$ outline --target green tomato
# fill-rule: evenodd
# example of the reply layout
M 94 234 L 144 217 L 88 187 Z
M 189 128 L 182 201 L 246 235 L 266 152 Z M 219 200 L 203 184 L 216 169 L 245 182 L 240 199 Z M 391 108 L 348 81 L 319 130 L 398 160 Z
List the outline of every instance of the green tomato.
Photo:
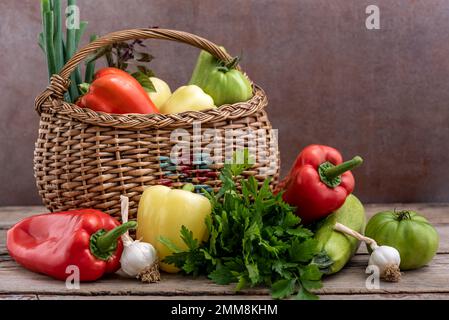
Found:
M 243 102 L 251 99 L 253 95 L 252 86 L 248 78 L 240 71 L 234 68 L 237 61 L 233 61 L 230 65 L 224 65 L 207 52 L 202 51 L 199 56 L 198 61 L 189 84 L 192 85 L 196 85 L 203 89 L 206 93 L 212 97 L 216 106 L 220 106 L 226 104 L 231 104 L 239 102 Z
M 252 89 L 249 80 L 239 71 L 235 69 L 228 70 L 216 68 L 209 73 L 201 87 L 202 87 L 204 91 L 212 97 L 216 105 L 219 106 L 226 104 L 232 104 L 249 100 L 252 96 Z
M 439 243 L 439 235 L 433 226 L 423 217 L 414 211 L 402 211 L 398 212 L 388 211 L 383 212 L 379 212 L 370 219 L 365 230 L 365 235 L 375 240 L 378 245 L 385 245 L 393 247 L 399 251 L 401 260 L 400 267 L 401 270 L 409 270 L 419 268 L 427 264 L 433 258 L 437 251 Z M 368 245 L 368 250 L 371 251 Z

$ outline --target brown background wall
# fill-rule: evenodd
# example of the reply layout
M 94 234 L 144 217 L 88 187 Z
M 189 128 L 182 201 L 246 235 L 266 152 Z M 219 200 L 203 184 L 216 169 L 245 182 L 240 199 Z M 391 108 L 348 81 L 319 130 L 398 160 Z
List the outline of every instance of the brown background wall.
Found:
M 443 0 L 225 0 L 91 0 L 79 0 L 83 20 L 89 20 L 89 31 L 101 34 L 125 28 L 155 26 L 184 30 L 200 35 L 225 46 L 233 54 L 244 53 L 243 66 L 250 76 L 267 91 L 270 101 L 269 111 L 274 127 L 279 129 L 284 174 L 300 149 L 310 143 L 328 144 L 341 149 L 346 159 L 358 153 L 366 159 L 364 166 L 356 171 L 356 194 L 367 202 L 422 201 L 449 201 L 449 142 L 449 1 Z M 32 169 L 33 146 L 39 119 L 33 110 L 34 97 L 46 86 L 46 69 L 43 56 L 35 40 L 40 29 L 39 5 L 37 0 L 1 0 L 0 8 L 0 205 L 40 204 L 35 187 Z M 151 51 L 157 58 L 154 69 L 174 87 L 188 80 L 198 51 L 181 45 L 151 42 Z M 365 25 L 365 7 L 376 3 L 381 9 L 381 30 L 366 30 Z

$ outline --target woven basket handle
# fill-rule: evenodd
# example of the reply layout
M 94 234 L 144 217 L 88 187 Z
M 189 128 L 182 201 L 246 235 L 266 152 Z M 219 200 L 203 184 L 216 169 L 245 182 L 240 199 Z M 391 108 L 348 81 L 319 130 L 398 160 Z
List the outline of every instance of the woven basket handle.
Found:
M 51 76 L 50 84 L 44 92 L 36 99 L 35 103 L 36 111 L 41 114 L 41 108 L 44 102 L 51 96 L 57 99 L 62 99 L 69 86 L 70 82 L 69 78 L 80 62 L 101 48 L 115 43 L 137 39 L 161 39 L 174 41 L 188 44 L 208 52 L 218 59 L 229 62 L 232 58 L 217 45 L 201 37 L 185 32 L 167 29 L 152 28 L 148 29 L 133 29 L 116 32 L 108 34 L 92 42 L 83 48 L 69 60 L 59 73 Z

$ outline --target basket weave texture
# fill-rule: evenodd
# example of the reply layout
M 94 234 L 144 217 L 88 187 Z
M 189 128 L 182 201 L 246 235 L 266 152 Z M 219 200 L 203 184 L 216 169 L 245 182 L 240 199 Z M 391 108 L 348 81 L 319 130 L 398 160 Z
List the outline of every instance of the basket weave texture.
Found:
M 250 132 L 265 132 L 268 140 L 276 138 L 271 135 L 272 127 L 265 111 L 268 102 L 266 94 L 259 86 L 253 84 L 254 96 L 250 101 L 228 105 L 224 105 L 216 109 L 165 115 L 161 114 L 132 114 L 120 115 L 97 112 L 65 102 L 63 97 L 70 84 L 69 77 L 80 62 L 100 48 L 113 43 L 135 39 L 162 39 L 182 42 L 207 51 L 221 60 L 228 61 L 232 58 L 209 40 L 184 32 L 162 29 L 134 29 L 109 34 L 93 42 L 78 52 L 64 67 L 58 75 L 54 75 L 45 91 L 36 98 L 35 106 L 40 117 L 39 132 L 34 154 L 34 168 L 37 187 L 44 204 L 50 211 L 62 211 L 85 207 L 98 209 L 120 218 L 120 194 L 129 197 L 130 219 L 135 218 L 140 197 L 146 186 L 161 184 L 178 188 L 187 183 L 193 183 L 198 191 L 203 189 L 216 191 L 220 186 L 219 173 L 224 163 L 199 163 L 175 164 L 170 162 L 171 151 L 179 142 L 172 139 L 171 135 L 174 129 L 185 129 L 187 141 L 193 142 L 194 136 L 193 122 L 201 123 L 201 135 L 212 128 L 223 137 L 229 128 L 238 133 L 233 137 L 235 141 L 240 141 L 253 152 L 254 137 Z M 270 176 L 272 187 L 277 183 L 280 163 L 277 144 L 268 142 L 256 148 L 265 155 L 262 160 L 258 156 L 252 168 L 244 172 L 242 176 L 254 176 L 260 184 Z M 201 147 L 215 147 L 210 141 L 203 141 Z M 222 155 L 226 154 L 225 145 L 220 144 Z

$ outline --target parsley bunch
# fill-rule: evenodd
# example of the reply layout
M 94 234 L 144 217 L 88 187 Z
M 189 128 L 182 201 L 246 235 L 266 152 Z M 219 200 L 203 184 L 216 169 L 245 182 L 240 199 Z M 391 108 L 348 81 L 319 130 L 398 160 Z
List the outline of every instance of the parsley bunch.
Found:
M 183 226 L 181 230 L 181 236 L 189 250 L 181 251 L 168 239 L 161 237 L 160 241 L 175 253 L 165 258 L 164 262 L 175 265 L 186 273 L 195 275 L 204 274 L 218 284 L 237 283 L 236 290 L 259 285 L 266 285 L 271 287 L 272 298 L 279 299 L 288 297 L 297 292 L 296 299 L 314 299 L 318 298 L 310 290 L 322 288 L 321 277 L 332 262 L 324 252 L 319 252 L 312 231 L 300 225 L 300 219 L 294 213 L 294 208 L 283 201 L 281 194 L 274 195 L 270 189 L 268 179 L 260 189 L 255 178 L 241 179 L 241 173 L 248 167 L 244 165 L 225 165 L 220 177 L 223 185 L 217 195 L 206 193 L 213 207 L 212 215 L 205 220 L 210 236 L 207 242 L 202 243 L 193 237 L 193 233 Z M 237 187 L 235 179 L 240 179 L 241 191 Z

